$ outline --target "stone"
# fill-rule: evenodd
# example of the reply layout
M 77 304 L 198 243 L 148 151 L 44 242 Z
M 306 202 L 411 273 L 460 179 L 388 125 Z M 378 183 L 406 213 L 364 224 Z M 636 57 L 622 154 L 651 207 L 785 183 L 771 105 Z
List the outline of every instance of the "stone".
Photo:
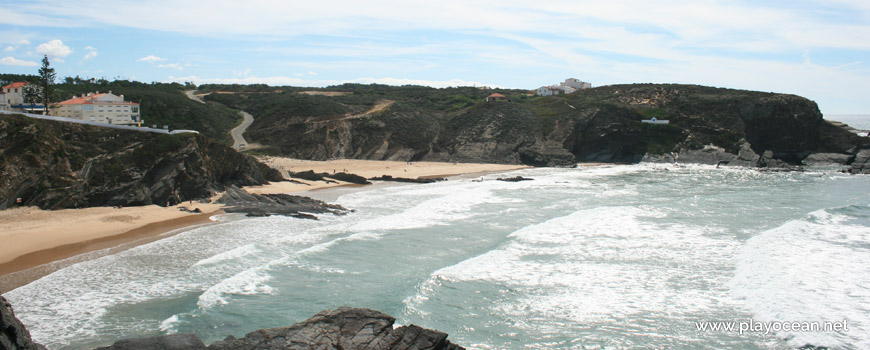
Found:
M 43 346 L 37 343 L 33 342 L 29 332 L 23 324 L 16 318 L 12 307 L 4 297 L 0 296 L 0 349 L 7 350 L 46 350 Z

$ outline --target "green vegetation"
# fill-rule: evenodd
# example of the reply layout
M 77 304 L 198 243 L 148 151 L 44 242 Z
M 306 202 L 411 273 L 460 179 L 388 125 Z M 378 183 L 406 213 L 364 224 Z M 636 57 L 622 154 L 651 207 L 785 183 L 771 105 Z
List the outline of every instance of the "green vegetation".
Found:
M 230 144 L 232 140 L 228 133 L 243 120 L 238 112 L 219 104 L 202 104 L 185 97 L 184 90 L 193 87 L 175 83 L 146 83 L 124 80 L 108 81 L 102 80 L 75 78 L 65 78 L 64 83 L 55 85 L 55 89 L 53 101 L 60 101 L 92 92 L 111 92 L 117 95 L 124 95 L 125 100 L 140 103 L 140 114 L 145 126 L 156 125 L 159 129 L 166 125 L 171 129 L 185 129 L 196 130 L 209 137 L 213 138 L 226 144 Z

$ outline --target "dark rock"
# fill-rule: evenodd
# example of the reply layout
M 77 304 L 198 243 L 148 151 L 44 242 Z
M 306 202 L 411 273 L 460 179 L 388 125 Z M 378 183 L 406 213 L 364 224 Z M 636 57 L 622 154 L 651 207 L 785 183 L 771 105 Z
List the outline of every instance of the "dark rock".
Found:
M 4 297 L 0 296 L 0 349 L 7 350 L 44 350 L 45 348 L 41 345 L 33 342 L 27 329 L 15 316 L 12 307 Z
M 336 215 L 343 215 L 350 211 L 339 205 L 332 204 L 306 197 L 284 194 L 251 194 L 232 185 L 217 202 L 226 205 L 224 211 L 230 213 L 245 213 L 249 216 L 255 216 L 259 217 L 273 215 L 283 215 L 309 219 L 316 219 L 314 215 L 300 213 L 330 213 Z
M 329 350 L 352 349 L 389 349 L 393 350 L 408 349 L 449 349 L 464 349 L 449 342 L 445 333 L 425 329 L 412 325 L 394 329 L 393 325 L 395 321 L 393 317 L 374 310 L 342 307 L 335 310 L 324 311 L 307 320 L 289 327 L 258 330 L 250 333 L 240 339 L 231 336 L 210 345 L 209 350 L 297 349 L 320 349 Z
M 836 153 L 813 153 L 806 157 L 802 161 L 804 165 L 844 165 L 849 163 L 855 156 L 850 154 Z
M 297 178 L 310 181 L 324 181 L 324 177 L 328 173 L 316 173 L 312 170 L 306 170 L 308 171 L 296 172 L 287 172 L 291 178 Z
M 378 181 L 387 181 L 409 183 L 432 183 L 442 181 L 446 181 L 446 178 L 415 178 L 417 179 L 399 177 L 395 177 L 388 175 L 383 175 L 379 177 L 368 178 L 369 180 Z
M 125 339 L 117 341 L 112 346 L 98 348 L 95 350 L 207 350 L 205 344 L 194 334 L 173 334 L 171 335 L 159 336 L 144 338 Z
M 854 159 L 848 172 L 854 174 L 870 174 L 870 149 L 864 149 L 857 152 Z
M 514 176 L 516 177 L 504 178 L 497 178 L 498 181 L 512 182 L 529 181 L 534 180 L 531 178 L 527 178 L 520 176 Z
M 338 182 L 330 180 L 331 179 L 357 184 L 372 184 L 363 177 L 355 174 L 340 172 L 332 174 L 324 173 L 315 173 L 312 169 L 307 171 L 297 172 L 287 172 L 293 178 L 297 178 L 312 181 L 324 181 L 328 183 L 338 183 Z
M 358 175 L 343 172 L 339 172 L 328 176 L 327 177 L 337 180 L 351 183 L 356 184 L 371 184 L 371 182 L 367 181 L 366 178 Z
M 171 135 L 103 128 L 94 126 L 33 119 L 15 115 L 0 115 L 0 175 L 5 181 L 0 182 L 0 209 L 14 205 L 15 198 L 23 198 L 23 204 L 48 209 L 74 208 L 98 206 L 126 206 L 175 204 L 190 200 L 207 198 L 231 185 L 259 185 L 283 179 L 279 172 L 214 140 L 195 134 Z

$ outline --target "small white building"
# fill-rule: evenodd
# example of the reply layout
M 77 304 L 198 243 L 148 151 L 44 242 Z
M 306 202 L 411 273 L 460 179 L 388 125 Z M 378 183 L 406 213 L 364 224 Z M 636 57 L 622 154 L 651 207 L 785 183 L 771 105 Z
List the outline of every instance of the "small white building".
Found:
M 61 102 L 51 111 L 55 116 L 72 118 L 87 121 L 102 123 L 122 125 L 141 125 L 140 112 L 138 103 L 124 101 L 124 95 L 118 96 L 110 93 L 90 93 Z
M 573 78 L 569 78 L 564 81 L 565 82 L 560 83 L 561 86 L 566 86 L 571 87 L 577 90 L 592 88 L 591 83 L 581 81 L 577 79 Z
M 551 96 L 565 94 L 569 94 L 581 89 L 586 89 L 591 88 L 591 84 L 587 82 L 584 82 L 574 78 L 569 78 L 563 82 L 558 85 L 544 86 L 541 87 L 536 90 L 536 96 Z

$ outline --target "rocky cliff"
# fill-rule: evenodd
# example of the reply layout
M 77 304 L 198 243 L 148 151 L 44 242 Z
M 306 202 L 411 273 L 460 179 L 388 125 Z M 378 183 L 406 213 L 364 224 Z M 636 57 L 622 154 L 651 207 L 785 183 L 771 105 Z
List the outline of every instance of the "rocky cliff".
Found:
M 12 115 L 0 115 L 0 210 L 15 205 L 16 198 L 22 198 L 23 204 L 52 209 L 115 205 L 173 204 L 194 199 L 207 198 L 231 185 L 243 186 L 283 180 L 279 173 L 250 157 L 201 135 L 192 134 L 170 135 L 111 129 L 85 125 L 38 120 Z
M 632 163 L 643 161 L 684 162 L 768 167 L 819 163 L 852 164 L 861 149 L 870 149 L 868 140 L 825 121 L 815 103 L 805 98 L 792 95 L 675 84 L 635 84 L 607 86 L 583 90 L 564 96 L 534 97 L 517 90 L 499 91 L 509 96 L 510 102 L 482 102 L 487 91 L 467 88 L 431 89 L 419 87 L 341 86 L 346 92 L 330 97 L 289 93 L 221 95 L 217 101 L 248 110 L 258 117 L 247 136 L 254 141 L 269 146 L 268 152 L 300 158 L 320 160 L 335 158 L 521 163 L 537 166 L 571 165 L 577 162 L 605 162 Z M 394 102 L 372 113 L 363 112 L 385 100 Z M 641 123 L 653 117 L 670 122 L 666 125 Z

